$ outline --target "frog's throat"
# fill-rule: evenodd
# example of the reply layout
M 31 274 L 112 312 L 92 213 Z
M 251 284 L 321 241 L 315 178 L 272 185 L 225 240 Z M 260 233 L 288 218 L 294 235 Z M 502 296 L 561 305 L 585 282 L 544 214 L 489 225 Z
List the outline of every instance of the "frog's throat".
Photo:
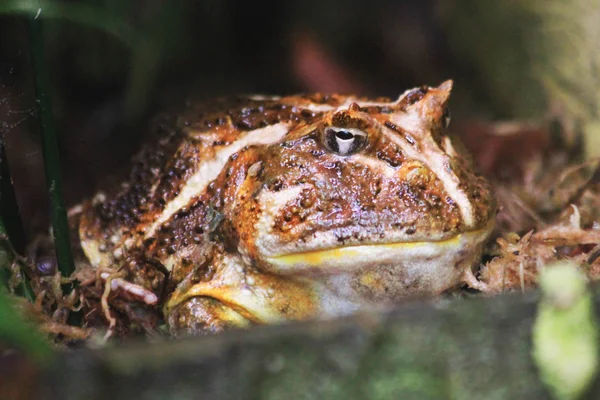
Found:
M 461 252 L 468 254 L 479 249 L 488 237 L 493 229 L 495 221 L 492 219 L 485 227 L 477 230 L 467 231 L 447 239 L 438 241 L 427 241 L 373 244 L 348 246 L 273 256 L 266 258 L 267 263 L 282 273 L 298 271 L 296 269 L 328 269 L 338 267 L 344 268 L 361 267 L 365 265 L 384 264 L 392 264 L 413 259 L 417 260 L 438 259 Z

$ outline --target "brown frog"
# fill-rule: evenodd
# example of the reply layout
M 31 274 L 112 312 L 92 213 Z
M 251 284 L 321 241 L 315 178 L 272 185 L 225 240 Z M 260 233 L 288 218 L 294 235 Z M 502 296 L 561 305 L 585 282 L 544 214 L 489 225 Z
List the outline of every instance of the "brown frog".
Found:
M 164 116 L 154 125 L 159 132 L 157 141 L 135 156 L 129 179 L 113 191 L 101 193 L 72 210 L 71 223 L 78 229 L 78 242 L 86 263 L 96 270 L 106 288 L 103 298 L 106 318 L 111 319 L 108 292 L 120 292 L 122 297 L 161 310 L 172 334 L 217 332 L 227 328 L 343 315 L 356 311 L 388 306 L 405 298 L 438 294 L 467 282 L 478 285 L 471 272 L 494 225 L 496 206 L 488 183 L 474 172 L 470 159 L 448 136 L 449 117 L 447 103 L 453 82 L 447 80 L 438 87 L 423 87 L 407 91 L 396 100 L 320 94 L 283 97 L 248 97 L 201 107 L 190 103 L 180 116 Z

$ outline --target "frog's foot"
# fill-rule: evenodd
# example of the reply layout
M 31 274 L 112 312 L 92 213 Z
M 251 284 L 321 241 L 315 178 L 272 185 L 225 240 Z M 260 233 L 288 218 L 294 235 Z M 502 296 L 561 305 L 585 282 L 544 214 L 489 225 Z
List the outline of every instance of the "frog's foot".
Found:
M 248 327 L 252 324 L 249 320 L 233 309 L 217 299 L 209 297 L 193 297 L 176 306 L 168 315 L 167 320 L 172 336 L 182 336 L 202 334 L 212 334 L 217 333 L 234 328 L 243 328 Z

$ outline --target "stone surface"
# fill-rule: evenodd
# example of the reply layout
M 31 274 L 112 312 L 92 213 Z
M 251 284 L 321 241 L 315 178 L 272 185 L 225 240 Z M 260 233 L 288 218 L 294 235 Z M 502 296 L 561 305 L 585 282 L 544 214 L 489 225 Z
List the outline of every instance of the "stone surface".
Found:
M 167 398 L 188 399 L 206 398 L 215 399 L 391 399 L 483 398 L 487 399 L 548 398 L 549 394 L 540 382 L 531 357 L 531 328 L 535 311 L 536 293 L 508 295 L 486 299 L 481 297 L 409 304 L 389 313 L 378 315 L 363 315 L 331 322 L 294 324 L 227 333 L 219 336 L 194 338 L 157 344 L 131 343 L 99 351 L 86 350 L 66 354 L 42 377 L 47 399 L 81 398 L 90 399 L 163 399 Z M 591 392 L 599 394 L 600 386 L 597 380 Z

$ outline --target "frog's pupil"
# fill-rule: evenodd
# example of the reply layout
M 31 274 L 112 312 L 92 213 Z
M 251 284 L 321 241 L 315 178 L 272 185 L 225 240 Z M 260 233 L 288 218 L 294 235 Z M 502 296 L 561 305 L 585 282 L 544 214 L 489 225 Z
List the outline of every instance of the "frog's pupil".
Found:
M 361 148 L 365 141 L 365 136 L 347 129 L 328 128 L 325 132 L 325 145 L 333 152 L 343 156 L 353 154 Z
M 348 131 L 342 130 L 340 130 L 336 132 L 336 137 L 341 140 L 349 140 L 353 139 L 354 135 Z

